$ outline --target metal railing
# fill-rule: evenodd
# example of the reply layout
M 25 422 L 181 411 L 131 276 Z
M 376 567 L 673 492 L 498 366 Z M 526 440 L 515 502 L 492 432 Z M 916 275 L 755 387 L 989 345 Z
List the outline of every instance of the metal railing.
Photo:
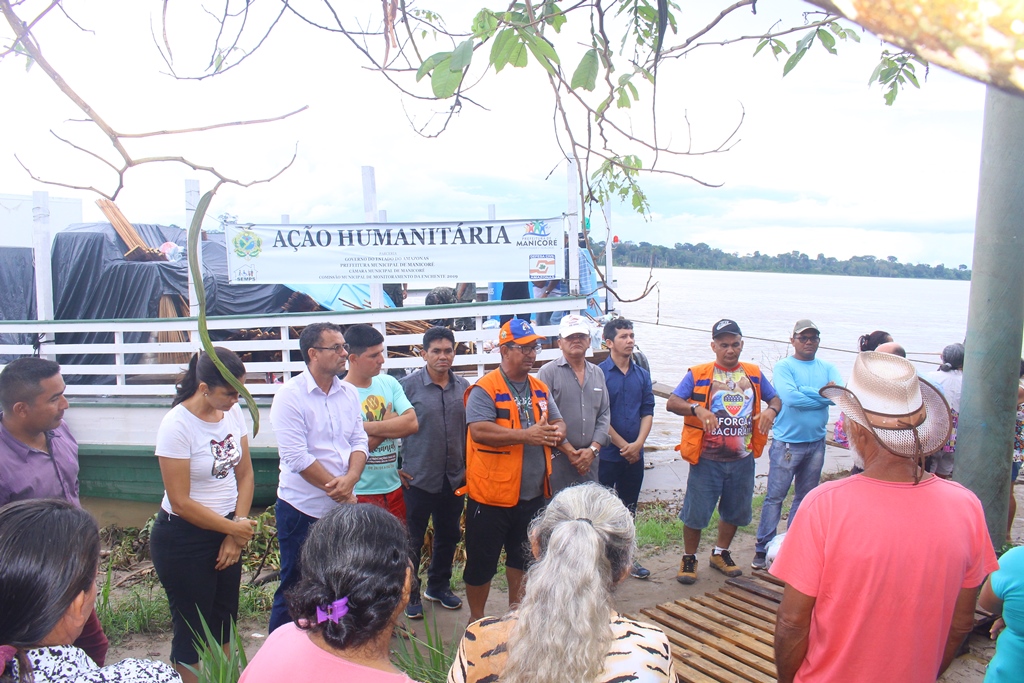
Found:
M 76 356 L 109 356 L 113 362 L 62 362 L 61 373 L 68 382 L 66 394 L 70 396 L 169 396 L 174 394 L 173 377 L 183 370 L 182 364 L 153 362 L 162 354 L 193 354 L 199 347 L 197 318 L 119 319 L 68 321 L 0 321 L 0 335 L 29 335 L 40 339 L 38 354 L 58 361 Z M 233 315 L 207 318 L 207 326 L 210 332 L 257 329 L 279 330 L 279 338 L 214 342 L 236 352 L 271 352 L 277 360 L 246 363 L 247 387 L 255 396 L 275 394 L 280 383 L 266 383 L 265 378 L 273 376 L 283 381 L 304 370 L 306 366 L 298 359 L 299 341 L 290 328 L 325 321 L 347 326 L 360 323 L 373 324 L 382 330 L 387 322 L 472 318 L 476 329 L 453 332 L 457 342 L 472 343 L 474 352 L 466 354 L 456 354 L 452 369 L 483 374 L 486 365 L 499 362 L 498 353 L 484 353 L 484 343 L 497 341 L 498 329 L 483 329 L 483 322 L 492 316 L 561 311 L 579 312 L 588 305 L 584 296 L 505 302 L 481 302 L 447 305 L 335 312 L 285 313 L 249 316 Z M 0 356 L 23 356 L 38 353 L 34 344 L 5 343 L 0 339 Z M 420 345 L 422 334 L 385 335 L 385 348 Z M 384 368 L 420 368 L 423 362 L 420 358 L 388 357 Z M 111 340 L 92 343 L 71 343 L 60 340 L 62 335 L 84 333 L 107 337 Z M 160 332 L 180 332 L 188 342 L 162 342 L 149 340 Z M 543 361 L 560 356 L 558 349 L 544 349 L 537 357 Z M 536 327 L 538 335 L 557 336 L 557 326 Z M 85 377 L 98 377 L 107 383 L 86 382 Z M 132 337 L 142 337 L 144 341 L 132 341 Z

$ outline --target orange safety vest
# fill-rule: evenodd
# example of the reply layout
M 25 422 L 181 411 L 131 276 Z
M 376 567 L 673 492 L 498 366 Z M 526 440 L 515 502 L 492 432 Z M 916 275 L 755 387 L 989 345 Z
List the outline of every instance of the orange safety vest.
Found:
M 473 439 L 471 431 L 467 425 L 466 454 L 466 485 L 455 492 L 458 496 L 467 491 L 472 499 L 480 503 L 500 507 L 514 507 L 519 501 L 522 473 L 524 444 L 519 444 L 497 447 L 478 443 Z M 470 393 L 475 386 L 485 390 L 494 402 L 497 410 L 496 425 L 511 429 L 522 429 L 519 411 L 512 393 L 500 371 L 496 369 L 482 377 L 476 384 L 469 387 L 464 394 L 464 403 L 468 401 Z M 551 399 L 548 388 L 542 381 L 530 375 L 529 382 L 535 423 L 548 414 L 547 402 Z M 544 496 L 551 497 L 549 478 L 552 471 L 550 447 L 543 447 L 545 456 Z
M 754 400 L 752 420 L 751 450 L 755 458 L 760 457 L 767 442 L 767 434 L 761 434 L 757 428 L 756 421 L 760 414 L 762 374 L 758 365 L 740 362 L 740 365 L 750 381 L 754 391 Z M 698 418 L 691 416 L 684 416 L 684 424 L 681 435 L 681 443 L 674 447 L 688 463 L 695 464 L 699 461 L 705 434 L 702 422 Z M 694 388 L 691 397 L 692 401 L 710 410 L 710 386 L 713 378 L 715 362 L 690 367 L 694 380 Z

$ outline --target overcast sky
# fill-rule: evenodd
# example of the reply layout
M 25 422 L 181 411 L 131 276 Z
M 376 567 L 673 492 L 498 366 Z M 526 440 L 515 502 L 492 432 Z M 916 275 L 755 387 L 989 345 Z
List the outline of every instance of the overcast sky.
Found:
M 308 104 L 311 109 L 283 123 L 132 143 L 138 154 L 184 155 L 246 180 L 271 174 L 299 147 L 296 164 L 270 185 L 221 189 L 208 215 L 235 214 L 243 222 L 277 222 L 284 213 L 294 222 L 362 222 L 361 165 L 375 166 L 379 206 L 392 221 L 481 219 L 493 203 L 500 218 L 550 216 L 566 210 L 566 168 L 552 128 L 552 103 L 543 71 L 537 65 L 490 74 L 475 95 L 490 111 L 467 106 L 439 139 L 425 139 L 412 132 L 407 116 L 422 122 L 445 105 L 417 103 L 386 84 L 344 40 L 287 20 L 258 54 L 236 70 L 202 82 L 176 82 L 167 76 L 150 34 L 150 20 L 161 4 L 142 0 L 101 3 L 68 0 L 68 13 L 90 32 L 81 33 L 57 13 L 36 30 L 46 56 L 76 90 L 119 130 L 158 130 L 277 115 Z M 736 253 L 800 251 L 843 258 L 864 253 L 906 261 L 970 265 L 980 156 L 984 86 L 935 68 L 920 91 L 902 92 L 893 107 L 884 106 L 879 88 L 866 85 L 883 45 L 866 33 L 861 45 L 840 43 L 837 58 L 816 47 L 790 76 L 765 52 L 752 59 L 753 44 L 701 49 L 686 59 L 663 63 L 659 76 L 659 132 L 664 139 L 682 140 L 685 110 L 697 145 L 713 145 L 735 127 L 742 107 L 746 115 L 735 147 L 726 154 L 687 160 L 681 168 L 721 187 L 713 189 L 671 175 L 645 179 L 653 215 L 648 223 L 624 206 L 613 207 L 613 231 L 622 239 L 660 243 L 702 242 Z M 82 196 L 86 220 L 103 220 L 90 194 L 34 184 L 13 158 L 15 153 L 38 175 L 74 184 L 113 187 L 113 174 L 53 139 L 50 128 L 83 144 L 103 141 L 87 124 L 67 121 L 81 116 L 36 66 L 26 72 L 23 59 L 0 62 L 5 105 L 0 140 L 0 193 L 24 194 L 45 188 L 54 196 Z M 184 224 L 184 179 L 200 178 L 204 192 L 213 181 L 178 165 L 131 170 L 117 203 L 132 222 Z M 792 0 L 760 0 L 756 17 L 744 12 L 722 26 L 721 37 L 762 31 L 777 18 L 796 19 L 814 7 Z M 174 15 L 170 38 L 178 66 L 196 62 L 211 36 L 200 18 Z M 441 10 L 450 27 L 465 28 L 482 1 L 447 0 L 426 5 Z M 679 33 L 693 32 L 700 18 L 684 3 Z M 368 18 L 380 13 L 379 0 L 348 0 Z M 571 71 L 582 49 L 568 43 L 562 56 Z

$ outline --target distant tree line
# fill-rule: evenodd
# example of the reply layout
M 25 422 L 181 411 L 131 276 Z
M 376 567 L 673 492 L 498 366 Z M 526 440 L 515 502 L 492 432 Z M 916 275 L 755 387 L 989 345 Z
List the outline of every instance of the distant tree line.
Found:
M 737 253 L 729 253 L 705 244 L 676 243 L 673 247 L 642 242 L 623 242 L 614 246 L 614 264 L 622 266 L 717 270 L 752 271 L 908 278 L 970 280 L 971 272 L 967 265 L 961 264 L 954 268 L 939 265 L 900 263 L 896 257 L 878 258 L 872 255 L 855 256 L 847 260 L 842 260 L 819 253 L 815 259 L 797 251 L 771 256 L 758 251 L 742 256 Z M 595 253 L 603 253 L 603 241 L 595 244 Z

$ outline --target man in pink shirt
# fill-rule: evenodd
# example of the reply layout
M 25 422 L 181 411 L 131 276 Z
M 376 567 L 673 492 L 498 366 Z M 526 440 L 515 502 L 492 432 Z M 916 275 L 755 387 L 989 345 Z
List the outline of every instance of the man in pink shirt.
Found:
M 779 683 L 896 680 L 906 683 L 932 683 L 946 669 L 973 624 L 975 601 L 984 577 L 998 567 L 979 499 L 961 485 L 938 478 L 923 470 L 924 458 L 940 449 L 948 439 L 951 422 L 947 403 L 933 386 L 918 377 L 910 361 L 890 354 L 863 352 L 857 357 L 848 387 L 826 386 L 819 393 L 835 402 L 846 415 L 851 452 L 864 473 L 820 486 L 807 495 L 770 572 L 787 583 L 777 617 L 775 651 Z

